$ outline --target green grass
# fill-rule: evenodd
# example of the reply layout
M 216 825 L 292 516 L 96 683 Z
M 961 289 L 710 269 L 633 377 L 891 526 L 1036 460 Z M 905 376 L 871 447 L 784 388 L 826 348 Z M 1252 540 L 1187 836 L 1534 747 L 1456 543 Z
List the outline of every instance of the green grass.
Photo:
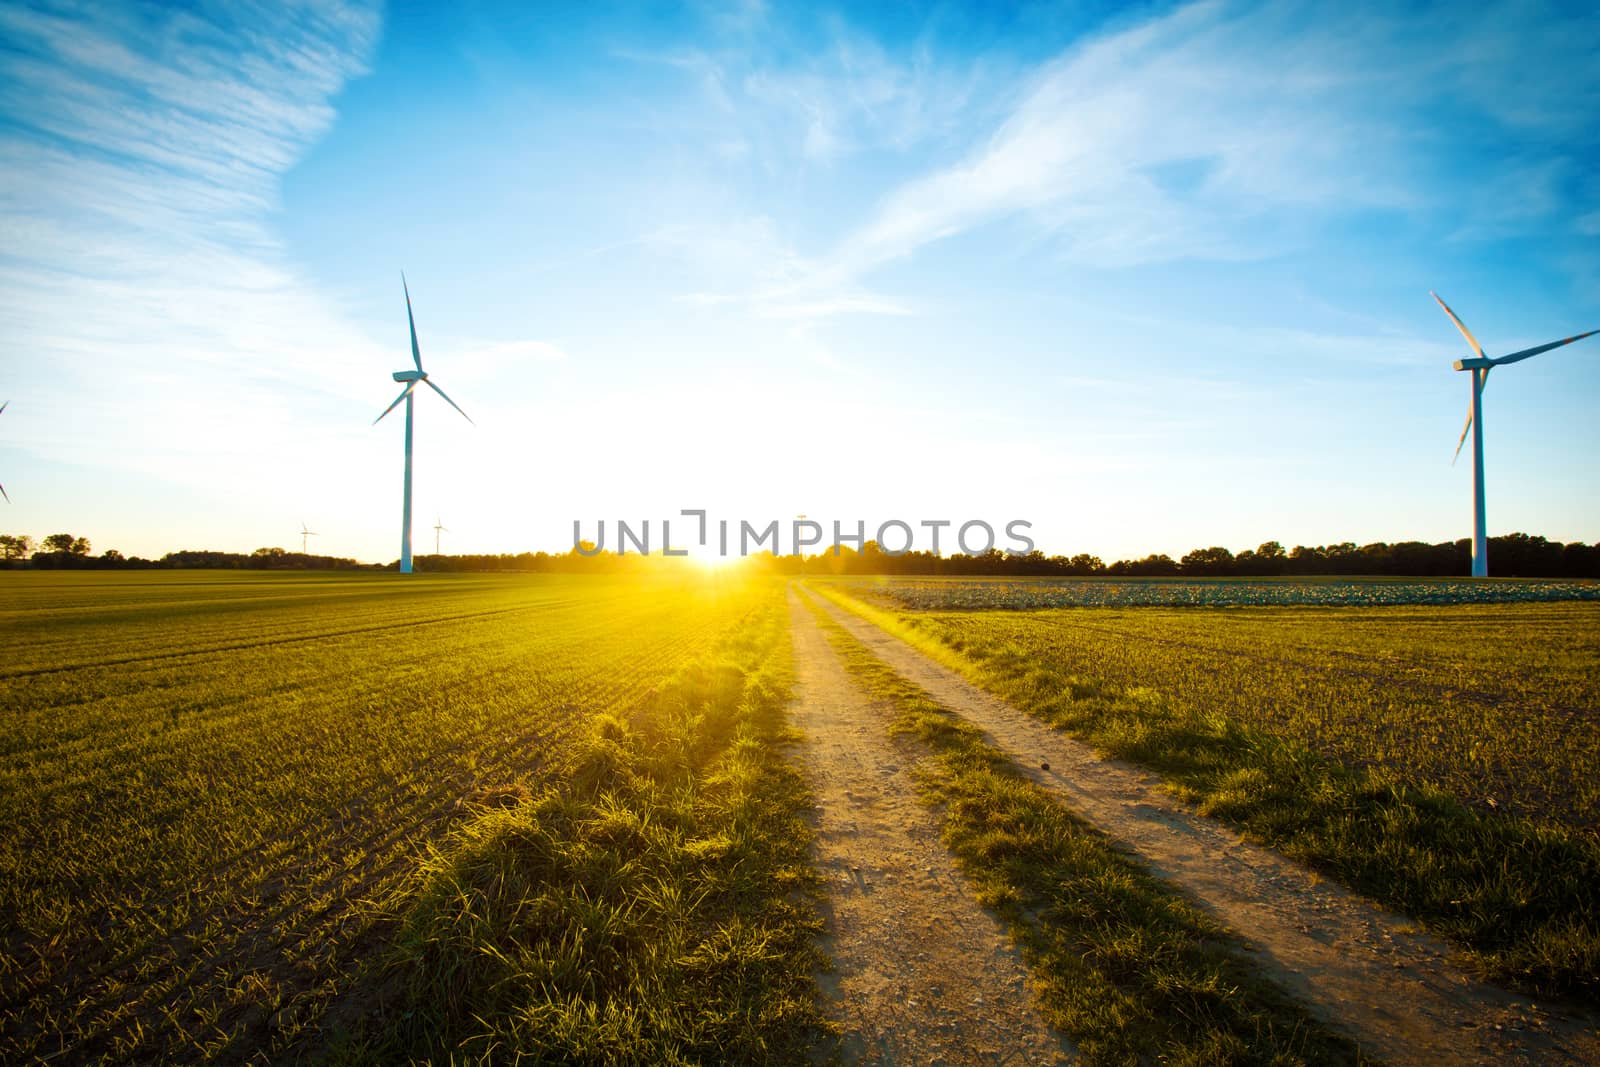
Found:
M 933 754 L 915 770 L 923 796 L 943 811 L 945 840 L 978 888 L 982 902 L 999 913 L 1029 962 L 1047 1019 L 1072 1038 L 1090 1063 L 1285 1064 L 1362 1062 L 1353 1043 L 1326 1030 L 1300 1007 L 1260 979 L 1224 930 L 1117 850 L 1106 838 L 1020 774 L 1010 759 L 982 739 L 982 731 L 949 712 L 877 659 L 814 604 L 812 608 L 853 675 L 877 698 L 890 702 L 895 714 L 892 729 L 921 738 Z
M 1598 730 L 1593 713 L 1600 610 L 1588 604 L 1473 608 L 1120 612 L 1098 610 L 914 614 L 885 612 L 824 584 L 821 591 L 912 641 L 998 695 L 1110 754 L 1157 769 L 1179 794 L 1257 839 L 1422 922 L 1467 948 L 1480 972 L 1543 994 L 1600 995 L 1600 845 L 1589 827 Z
M 370 904 L 407 882 L 425 845 L 468 816 L 461 799 L 511 784 L 539 792 L 566 752 L 599 718 L 633 708 L 666 679 L 708 653 L 773 587 L 768 583 L 645 577 L 154 574 L 11 572 L 0 574 L 0 623 L 8 655 L 0 669 L 0 818 L 8 830 L 0 839 L 0 1058 L 13 1063 L 65 1047 L 76 1061 L 244 1059 L 260 1048 L 274 1055 L 315 1035 L 322 1014 L 382 938 L 381 913 Z
M 778 595 L 736 628 L 710 656 L 686 666 L 625 714 L 599 716 L 544 789 L 507 807 L 490 810 L 464 824 L 426 859 L 400 908 L 400 935 L 387 965 L 406 993 L 389 1014 L 405 1021 L 348 1058 L 383 1063 L 407 1059 L 613 1065 L 801 1063 L 820 1030 L 813 973 L 823 962 L 815 948 L 817 884 L 808 862 L 811 834 L 802 816 L 810 801 L 800 774 L 778 754 L 790 673 L 784 604 Z

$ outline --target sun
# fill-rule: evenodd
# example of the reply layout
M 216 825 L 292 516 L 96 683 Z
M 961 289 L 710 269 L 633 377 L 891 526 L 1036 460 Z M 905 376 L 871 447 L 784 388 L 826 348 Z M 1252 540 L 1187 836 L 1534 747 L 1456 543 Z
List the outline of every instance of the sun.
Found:
M 709 572 L 726 572 L 743 562 L 743 558 L 734 554 L 721 554 L 712 549 L 708 549 L 703 551 L 692 553 L 689 559 L 698 567 Z

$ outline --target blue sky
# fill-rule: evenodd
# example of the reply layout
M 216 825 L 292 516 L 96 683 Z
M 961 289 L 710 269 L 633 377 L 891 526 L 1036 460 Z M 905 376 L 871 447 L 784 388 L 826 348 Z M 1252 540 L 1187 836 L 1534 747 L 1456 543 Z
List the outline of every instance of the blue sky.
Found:
M 1028 519 L 1043 550 L 1119 557 L 1202 546 L 1453 539 L 1470 535 L 1470 462 L 1450 463 L 1469 389 L 1449 363 L 1467 350 L 1427 292 L 1438 289 L 1494 355 L 1600 326 L 1600 29 L 1586 5 L 1065 4 L 817 5 L 17 5 L 0 2 L 0 422 L 0 529 L 39 537 L 64 529 L 129 553 L 297 544 L 302 519 L 319 551 L 377 561 L 398 555 L 402 420 L 371 425 L 409 361 L 400 270 L 411 284 L 425 366 L 478 425 L 469 425 L 430 393 L 417 403 L 417 545 L 444 519 L 446 551 L 565 550 L 575 520 L 662 518 L 696 506 L 727 519 Z M 1600 338 L 1497 372 L 1485 396 L 1490 530 L 1600 541 Z

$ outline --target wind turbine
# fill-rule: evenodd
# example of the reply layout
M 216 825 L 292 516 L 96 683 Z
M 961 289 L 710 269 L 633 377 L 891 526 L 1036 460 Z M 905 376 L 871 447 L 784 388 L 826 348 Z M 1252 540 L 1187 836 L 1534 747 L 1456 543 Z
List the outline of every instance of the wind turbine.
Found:
M 412 525 L 412 474 L 414 390 L 419 382 L 427 384 L 471 424 L 471 418 L 432 381 L 422 367 L 408 287 L 402 274 L 415 370 L 394 372 L 393 380 L 406 383 L 402 392 L 374 422 L 374 426 L 404 400 L 406 405 L 405 451 L 402 534 L 400 573 L 408 574 L 413 572 L 411 543 Z
M 1458 458 L 1469 430 L 1472 434 L 1474 446 L 1474 536 L 1472 554 L 1472 577 L 1487 577 L 1487 548 L 1482 425 L 1482 394 L 1490 371 L 1494 366 L 1514 363 L 1572 343 L 1600 332 L 1595 330 L 1496 358 L 1489 358 L 1464 324 L 1436 293 L 1430 293 L 1456 326 L 1476 354 L 1475 358 L 1454 361 L 1454 370 L 1472 372 L 1470 409 L 1452 463 Z
M 318 532 L 310 531 L 302 520 L 302 554 L 306 554 L 307 548 L 307 538 L 310 536 L 317 536 Z
M 450 532 L 442 526 L 442 519 L 436 516 L 436 524 L 434 528 L 436 536 L 435 555 L 440 555 L 440 532 Z

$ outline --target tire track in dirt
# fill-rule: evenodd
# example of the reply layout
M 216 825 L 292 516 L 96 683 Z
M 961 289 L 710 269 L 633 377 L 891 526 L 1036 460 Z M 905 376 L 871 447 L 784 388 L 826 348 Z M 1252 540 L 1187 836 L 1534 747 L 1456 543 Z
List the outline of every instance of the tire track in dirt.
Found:
M 1395 1064 L 1600 1064 L 1600 1027 L 1571 1008 L 1557 1009 L 1474 979 L 1449 962 L 1450 946 L 1410 922 L 1266 849 L 1243 841 L 1238 833 L 1189 809 L 1165 791 L 1158 776 L 1126 763 L 1099 758 L 1091 749 L 986 692 L 895 637 L 825 599 L 808 593 L 826 612 L 904 678 L 923 688 L 933 699 L 984 730 L 992 743 L 1015 757 L 1020 769 L 1124 846 L 1157 875 L 1184 889 L 1204 910 L 1236 932 L 1266 974 L 1332 1025 L 1356 1038 L 1368 1052 Z
M 819 976 L 830 1003 L 825 1009 L 842 1027 L 837 1046 L 817 1050 L 821 1058 L 837 1052 L 846 1063 L 899 1064 L 1044 1064 L 1069 1062 L 1074 1056 L 1066 1040 L 1046 1025 L 1033 1008 L 1025 964 L 996 919 L 984 911 L 941 840 L 939 817 L 921 802 L 908 773 L 920 750 L 912 740 L 888 736 L 888 714 L 857 687 L 816 621 L 791 588 L 789 602 L 798 686 L 791 720 L 807 737 L 798 752 L 816 799 L 817 864 L 826 888 L 824 949 L 835 962 L 835 972 Z

